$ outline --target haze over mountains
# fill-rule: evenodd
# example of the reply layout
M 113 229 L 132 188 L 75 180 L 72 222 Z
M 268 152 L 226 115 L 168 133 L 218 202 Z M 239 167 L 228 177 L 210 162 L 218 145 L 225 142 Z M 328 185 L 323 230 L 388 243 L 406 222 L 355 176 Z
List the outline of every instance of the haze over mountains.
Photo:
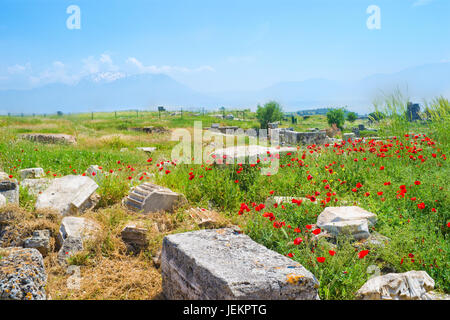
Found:
M 273 99 L 281 103 L 285 111 L 294 111 L 314 108 L 347 106 L 351 110 L 363 114 L 370 112 L 375 98 L 380 98 L 383 92 L 389 94 L 398 88 L 414 102 L 422 102 L 440 95 L 450 98 L 450 62 L 442 62 L 410 68 L 391 74 L 377 74 L 355 81 L 343 81 L 324 79 L 310 79 L 302 81 L 279 82 L 271 86 L 255 91 L 227 92 L 210 94 L 196 91 L 164 74 L 142 74 L 126 76 L 113 81 L 98 81 L 99 77 L 86 77 L 75 84 L 52 83 L 44 86 L 25 90 L 0 90 L 0 113 L 5 114 L 9 112 L 13 114 L 52 113 L 59 111 L 67 113 L 137 109 L 144 110 L 155 110 L 158 105 L 166 106 L 168 110 L 182 108 L 186 110 L 217 109 L 221 106 L 232 108 L 248 108 L 255 109 L 257 104 Z

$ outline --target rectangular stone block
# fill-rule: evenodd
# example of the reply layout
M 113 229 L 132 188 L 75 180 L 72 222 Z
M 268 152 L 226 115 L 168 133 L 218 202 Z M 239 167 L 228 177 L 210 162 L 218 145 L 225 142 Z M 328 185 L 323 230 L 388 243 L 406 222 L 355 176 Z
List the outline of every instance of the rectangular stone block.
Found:
M 214 230 L 203 230 L 166 236 L 163 241 L 161 264 L 164 296 L 169 299 L 182 299 L 207 300 L 211 299 L 230 300 L 264 299 L 273 300 L 308 300 L 319 299 L 317 289 L 319 284 L 315 276 L 298 263 L 251 240 L 248 236 L 227 228 Z

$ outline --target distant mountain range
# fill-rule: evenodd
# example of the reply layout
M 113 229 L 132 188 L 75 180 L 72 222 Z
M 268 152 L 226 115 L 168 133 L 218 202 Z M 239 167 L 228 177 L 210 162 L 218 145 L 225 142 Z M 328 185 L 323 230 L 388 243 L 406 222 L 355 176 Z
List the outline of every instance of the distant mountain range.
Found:
M 324 79 L 311 79 L 302 81 L 280 82 L 266 88 L 255 91 L 229 92 L 210 94 L 198 92 L 163 74 L 146 74 L 127 76 L 110 82 L 102 81 L 94 81 L 93 77 L 85 78 L 74 85 L 55 83 L 27 90 L 0 90 L 0 113 L 53 113 L 59 111 L 65 112 L 109 111 L 130 109 L 155 110 L 158 105 L 166 106 L 173 109 L 182 107 L 188 109 L 217 109 L 221 106 L 238 108 L 239 107 L 255 108 L 257 104 L 273 99 L 281 103 L 285 111 L 295 111 L 307 109 L 348 106 L 348 109 L 363 114 L 371 111 L 372 102 L 383 93 L 390 94 L 398 88 L 415 102 L 420 102 L 441 95 L 450 98 L 450 61 L 410 68 L 391 74 L 376 74 L 357 81 L 339 81 Z

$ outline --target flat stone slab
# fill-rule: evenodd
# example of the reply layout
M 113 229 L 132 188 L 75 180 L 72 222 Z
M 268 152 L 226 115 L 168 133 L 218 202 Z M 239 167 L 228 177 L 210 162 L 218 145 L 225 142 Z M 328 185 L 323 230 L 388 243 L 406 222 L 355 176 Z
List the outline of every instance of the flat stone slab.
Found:
M 49 187 L 39 195 L 36 204 L 36 209 L 45 208 L 51 208 L 56 210 L 63 215 L 75 215 L 82 212 L 91 206 L 90 198 L 99 186 L 90 177 L 69 175 L 61 178 L 54 179 Z
M 157 148 L 155 147 L 137 147 L 137 149 L 148 153 L 154 152 Z
M 0 194 L 0 207 L 1 207 L 5 206 L 7 202 L 5 197 L 4 196 Z
M 0 248 L 0 256 L 3 256 L 0 260 L 0 300 L 46 300 L 46 295 L 45 287 L 47 280 L 43 259 L 39 251 L 35 249 L 11 247 L 9 248 Z
M 163 241 L 161 264 L 163 287 L 163 292 L 167 299 L 195 299 L 204 300 L 215 299 L 224 300 L 253 299 L 257 300 L 264 299 L 271 300 L 278 299 L 307 300 L 318 299 L 318 282 L 315 276 L 298 263 L 259 244 L 250 239 L 247 235 L 241 234 L 231 229 L 203 230 L 166 236 Z
M 13 179 L 14 180 L 6 180 L 0 181 L 0 195 L 4 196 L 5 200 L 6 199 L 7 203 L 13 203 L 18 204 L 19 202 L 19 186 L 17 180 Z
M 19 173 L 21 180 L 23 180 L 29 178 L 40 178 L 45 176 L 44 170 L 41 168 L 29 168 L 21 170 L 20 169 Z
M 35 133 L 31 134 L 24 134 L 20 136 L 24 139 L 42 143 L 58 144 L 56 143 L 71 144 L 76 144 L 76 140 L 73 136 L 65 134 L 48 134 L 38 133 Z
M 357 299 L 364 300 L 433 300 L 433 295 L 428 293 L 434 288 L 435 282 L 425 271 L 409 271 L 404 273 L 391 273 L 381 276 L 374 277 L 370 279 L 357 291 L 356 295 Z
M 258 145 L 251 145 L 249 146 L 238 146 L 221 149 L 216 150 L 210 154 L 210 157 L 217 159 L 223 159 L 224 155 L 228 159 L 241 159 L 247 157 L 263 158 L 268 157 L 268 153 L 273 154 L 284 152 L 297 152 L 297 148 L 293 147 L 282 147 L 278 148 L 272 147 L 266 147 Z
M 167 188 L 150 183 L 144 183 L 134 188 L 133 188 L 129 195 L 124 199 L 125 206 L 131 210 L 140 212 L 146 214 L 154 212 L 163 211 L 172 212 L 178 206 L 187 202 L 184 195 L 174 192 Z
M 332 235 L 337 236 L 341 234 L 353 235 L 357 239 L 365 239 L 370 235 L 368 228 L 376 223 L 377 219 L 376 215 L 368 211 L 356 206 L 346 206 L 342 207 L 328 207 L 317 217 L 317 226 L 331 233 Z

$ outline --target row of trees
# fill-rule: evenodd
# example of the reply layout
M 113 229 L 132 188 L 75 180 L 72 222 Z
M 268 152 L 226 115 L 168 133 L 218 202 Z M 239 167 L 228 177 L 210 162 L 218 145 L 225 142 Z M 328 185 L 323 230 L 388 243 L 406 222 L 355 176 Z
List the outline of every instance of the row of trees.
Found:
M 270 101 L 263 106 L 259 105 L 257 107 L 257 113 L 256 115 L 259 122 L 260 122 L 261 128 L 266 129 L 269 123 L 283 120 L 283 113 L 282 108 L 278 102 L 274 101 Z M 346 112 L 345 108 L 330 109 L 326 114 L 328 123 L 331 127 L 334 124 L 342 130 L 345 120 L 347 120 L 350 122 L 354 122 L 358 117 L 355 112 Z

